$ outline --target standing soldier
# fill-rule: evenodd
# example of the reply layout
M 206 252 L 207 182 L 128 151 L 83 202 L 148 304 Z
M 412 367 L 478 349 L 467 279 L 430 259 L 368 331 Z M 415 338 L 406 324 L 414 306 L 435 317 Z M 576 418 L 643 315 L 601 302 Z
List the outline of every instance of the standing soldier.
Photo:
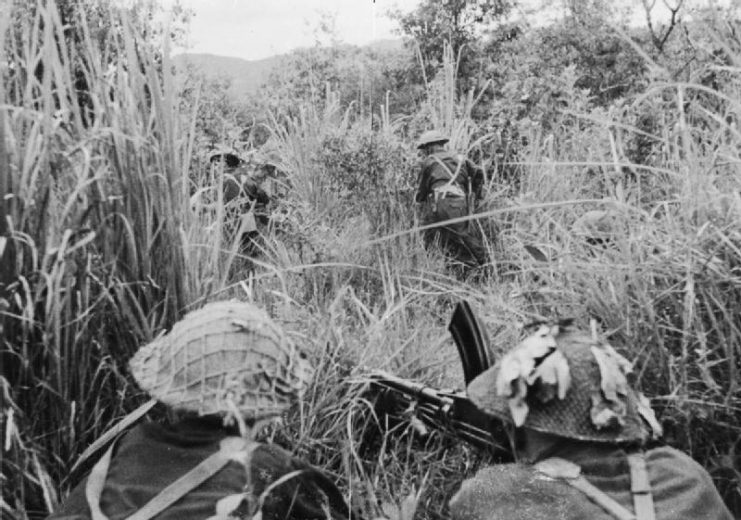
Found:
M 667 446 L 648 447 L 661 435 L 661 429 L 646 398 L 627 383 L 632 365 L 595 333 L 589 334 L 561 325 L 545 324 L 506 355 L 497 364 L 474 379 L 468 387 L 469 398 L 480 409 L 513 427 L 513 445 L 518 463 L 487 467 L 465 482 L 449 504 L 453 520 L 537 519 L 558 520 L 732 520 L 707 471 L 685 454 Z
M 463 156 L 446 151 L 445 145 L 449 140 L 440 131 L 432 130 L 424 133 L 420 138 L 417 146 L 423 157 L 416 196 L 416 202 L 423 205 L 422 225 L 428 225 L 466 216 L 473 212 L 476 202 L 481 198 L 484 181 L 483 171 Z M 476 267 L 487 263 L 487 253 L 471 221 L 446 224 L 425 230 L 424 235 L 426 248 L 437 242 L 448 255 L 468 267 Z
M 267 226 L 269 220 L 267 207 L 271 199 L 259 183 L 264 177 L 254 178 L 249 175 L 244 167 L 245 161 L 232 150 L 226 149 L 221 149 L 209 154 L 209 163 L 216 165 L 221 164 L 225 175 L 223 181 L 223 196 L 224 204 L 238 214 L 237 223 L 234 232 L 240 233 L 239 238 L 242 252 L 249 255 L 254 255 L 260 247 L 257 241 L 259 234 L 259 226 Z
M 313 371 L 307 360 L 265 312 L 248 303 L 224 301 L 211 303 L 188 314 L 167 333 L 140 349 L 130 362 L 132 374 L 142 390 L 167 407 L 173 420 L 167 424 L 145 423 L 137 426 L 116 442 L 94 467 L 88 476 L 48 519 L 53 520 L 162 519 L 185 519 L 234 520 L 242 518 L 313 520 L 339 520 L 348 518 L 349 511 L 340 492 L 326 475 L 278 447 L 256 442 L 252 434 L 258 424 L 275 419 L 299 399 Z

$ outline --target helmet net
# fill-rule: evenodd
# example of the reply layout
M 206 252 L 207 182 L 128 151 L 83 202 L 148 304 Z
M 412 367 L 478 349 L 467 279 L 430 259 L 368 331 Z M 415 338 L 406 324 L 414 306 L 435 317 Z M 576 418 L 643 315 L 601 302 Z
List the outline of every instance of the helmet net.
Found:
M 237 409 L 245 419 L 261 419 L 280 414 L 295 402 L 310 377 L 310 366 L 301 353 L 268 316 L 265 312 L 250 304 L 231 301 L 213 303 L 190 313 L 173 326 L 172 330 L 139 350 L 130 362 L 132 372 L 139 385 L 154 398 L 178 410 L 207 414 L 227 414 Z

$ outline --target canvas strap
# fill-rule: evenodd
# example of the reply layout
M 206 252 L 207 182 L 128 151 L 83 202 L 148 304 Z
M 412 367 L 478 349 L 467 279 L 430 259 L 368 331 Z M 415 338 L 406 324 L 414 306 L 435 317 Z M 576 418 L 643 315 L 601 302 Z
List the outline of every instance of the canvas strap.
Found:
M 635 515 L 603 491 L 592 484 L 585 478 L 581 474 L 581 468 L 576 464 L 570 461 L 555 457 L 543 460 L 535 465 L 535 469 L 540 473 L 550 478 L 562 481 L 579 490 L 591 500 L 601 507 L 611 515 L 618 520 L 637 520 Z
M 432 155 L 433 158 L 438 164 L 442 166 L 445 171 L 449 174 L 450 178 L 445 186 L 452 186 L 455 181 L 458 177 L 463 165 L 464 159 L 463 157 L 457 155 L 457 164 L 455 172 L 451 171 L 451 170 L 438 156 Z
M 220 449 L 161 491 L 135 513 L 127 518 L 127 520 L 149 520 L 161 512 L 214 475 L 236 457 L 239 452 L 252 447 L 248 445 L 249 441 L 236 437 L 227 437 L 221 441 Z M 113 447 L 112 445 L 99 462 L 95 465 L 88 478 L 85 491 L 86 497 L 91 513 L 92 520 L 108 520 L 107 516 L 103 513 L 100 507 L 100 499 L 105 483 L 112 455 Z
M 637 452 L 628 455 L 628 461 L 630 469 L 631 483 L 631 491 L 637 520 L 655 520 L 656 518 L 650 482 L 648 474 L 644 452 Z

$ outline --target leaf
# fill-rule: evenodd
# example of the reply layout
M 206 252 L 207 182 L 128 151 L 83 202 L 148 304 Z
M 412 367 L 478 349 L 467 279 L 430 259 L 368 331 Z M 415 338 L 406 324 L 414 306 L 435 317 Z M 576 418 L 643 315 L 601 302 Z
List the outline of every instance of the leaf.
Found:
M 541 325 L 536 332 L 524 339 L 514 352 L 522 359 L 540 359 L 556 348 L 556 343 L 552 328 L 548 325 Z
M 525 378 L 529 385 L 535 380 L 533 372 L 536 368 L 537 362 L 555 350 L 556 346 L 555 339 L 552 334 L 551 326 L 543 325 L 536 332 L 525 339 L 511 352 L 504 356 L 501 363 L 496 385 L 497 389 L 497 395 L 508 397 L 514 397 L 513 382 L 520 378 Z
M 623 356 L 616 351 L 611 345 L 606 343 L 602 345 L 602 348 L 606 350 L 610 357 L 614 359 L 617 363 L 621 371 L 626 375 L 632 373 L 633 368 L 632 363 Z
M 571 384 L 571 376 L 568 361 L 561 351 L 555 351 L 554 356 L 557 354 L 557 358 L 554 362 L 558 383 L 558 397 L 560 400 L 564 399 Z
M 522 377 L 517 380 L 517 388 L 513 397 L 508 400 L 508 403 L 515 426 L 522 426 L 526 419 L 529 409 L 525 399 L 527 395 L 527 386 L 525 381 Z
M 515 426 L 519 427 L 523 425 L 527 417 L 529 410 L 529 408 L 524 399 L 525 398 L 518 397 L 514 398 L 511 398 L 508 402 L 510 410 Z
M 655 440 L 659 439 L 663 434 L 663 428 L 657 419 L 654 411 L 651 406 L 648 398 L 640 392 L 636 392 L 637 396 L 637 411 L 650 427 L 652 431 L 652 438 Z
M 617 403 L 621 401 L 618 395 L 626 396 L 628 391 L 628 384 L 624 373 L 621 368 L 619 360 L 614 357 L 602 347 L 593 347 L 591 349 L 599 367 L 601 379 L 601 386 L 604 397 L 609 401 Z M 620 354 L 614 353 L 618 356 Z
M 496 387 L 497 395 L 505 397 L 510 397 L 514 395 L 514 391 L 512 383 L 520 377 L 520 361 L 511 353 L 504 356 L 502 360 L 499 372 L 497 376 Z
M 529 384 L 535 383 L 535 397 L 545 404 L 557 396 L 563 400 L 571 383 L 570 373 L 567 359 L 560 350 L 554 350 L 551 354 L 546 357 L 536 368 L 528 379 Z
M 591 394 L 592 405 L 590 412 L 591 421 L 597 430 L 613 429 L 624 426 L 625 407 L 619 402 L 615 403 L 607 400 L 598 392 Z M 616 406 L 619 409 L 615 410 Z

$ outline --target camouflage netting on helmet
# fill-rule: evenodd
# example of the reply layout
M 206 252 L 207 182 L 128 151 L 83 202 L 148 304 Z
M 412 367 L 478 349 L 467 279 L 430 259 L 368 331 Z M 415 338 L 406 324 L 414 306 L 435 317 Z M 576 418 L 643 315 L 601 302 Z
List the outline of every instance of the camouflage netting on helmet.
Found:
M 649 427 L 654 436 L 660 435 L 660 428 L 644 396 L 630 388 L 626 377 L 631 371 L 630 363 L 617 353 L 609 344 L 588 334 L 551 325 L 543 325 L 537 332 L 523 341 L 514 349 L 505 355 L 499 363 L 476 378 L 468 387 L 469 398 L 482 410 L 501 419 L 530 429 L 574 439 L 615 443 L 644 443 L 650 437 Z
M 234 301 L 211 303 L 198 310 L 189 313 L 166 334 L 140 349 L 130 361 L 132 373 L 142 389 L 158 400 L 177 410 L 195 412 L 201 415 L 212 414 L 227 414 L 238 410 L 245 419 L 262 419 L 280 414 L 295 402 L 310 376 L 309 364 L 264 311 L 250 304 Z

